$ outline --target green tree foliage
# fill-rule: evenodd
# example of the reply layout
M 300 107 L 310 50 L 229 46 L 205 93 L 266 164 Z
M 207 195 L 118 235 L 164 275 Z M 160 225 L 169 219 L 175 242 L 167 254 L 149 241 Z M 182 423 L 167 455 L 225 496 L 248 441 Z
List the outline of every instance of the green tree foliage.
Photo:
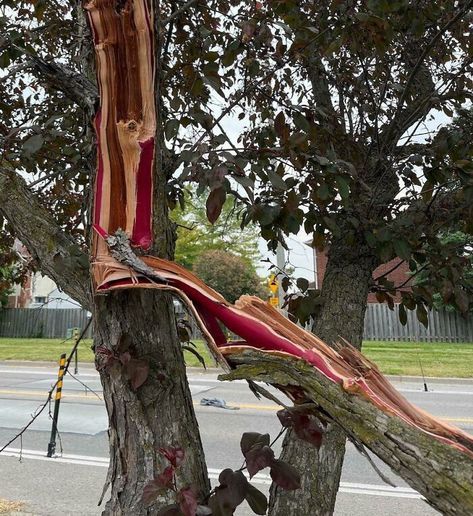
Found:
M 240 296 L 245 294 L 256 295 L 264 299 L 269 295 L 268 289 L 263 285 L 262 280 L 257 274 L 254 268 L 243 258 L 227 251 L 219 250 L 209 250 L 200 254 L 196 260 L 193 267 L 194 272 L 206 283 L 225 297 L 227 301 L 234 303 Z
M 465 313 L 473 309 L 469 304 L 468 293 L 473 291 L 473 236 L 460 231 L 452 231 L 440 235 L 441 247 L 437 253 L 431 253 L 429 261 L 425 263 L 423 268 L 418 267 L 419 272 L 414 281 L 417 288 L 429 288 L 432 271 L 440 268 L 443 280 L 440 290 L 432 295 L 433 305 L 436 309 L 445 308 L 450 311 L 455 310 Z M 449 267 L 445 266 L 445 261 L 449 261 Z
M 184 209 L 175 208 L 172 213 L 172 217 L 177 225 L 177 237 L 175 255 L 175 260 L 189 269 L 193 268 L 194 264 L 205 251 L 216 250 L 228 251 L 244 259 L 248 265 L 254 267 L 259 258 L 258 243 L 258 228 L 252 225 L 248 226 L 243 229 L 240 226 L 239 211 L 232 199 L 228 198 L 222 207 L 221 214 L 214 224 L 209 223 L 206 212 L 206 197 L 198 194 L 193 190 L 186 190 Z

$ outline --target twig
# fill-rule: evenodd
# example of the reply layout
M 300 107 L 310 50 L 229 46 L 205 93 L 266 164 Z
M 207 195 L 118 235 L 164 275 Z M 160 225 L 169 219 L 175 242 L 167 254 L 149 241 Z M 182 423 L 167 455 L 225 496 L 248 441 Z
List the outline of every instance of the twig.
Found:
M 83 382 L 75 376 L 69 371 L 67 371 L 67 374 L 80 384 L 85 387 L 86 391 L 88 390 L 96 396 L 99 400 L 103 401 L 103 399 L 98 393 Z
M 177 17 L 191 6 L 199 0 L 189 0 L 188 2 L 183 5 L 175 11 L 166 19 L 162 21 L 162 25 L 166 25 L 176 18 Z
M 120 262 L 127 265 L 135 271 L 144 275 L 144 276 L 164 284 L 168 283 L 167 279 L 157 273 L 150 267 L 143 262 L 133 251 L 130 246 L 128 237 L 125 232 L 118 229 L 115 235 L 111 235 L 106 238 L 106 242 L 108 243 L 112 256 Z

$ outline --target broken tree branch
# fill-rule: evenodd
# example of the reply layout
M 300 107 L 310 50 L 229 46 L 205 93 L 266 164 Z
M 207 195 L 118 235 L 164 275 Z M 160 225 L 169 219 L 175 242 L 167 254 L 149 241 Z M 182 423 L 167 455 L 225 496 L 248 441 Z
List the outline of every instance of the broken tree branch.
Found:
M 235 370 L 219 378 L 225 380 L 245 379 L 264 382 L 278 385 L 283 391 L 286 386 L 297 387 L 326 414 L 342 427 L 356 440 L 361 442 L 387 464 L 414 488 L 424 496 L 429 504 L 445 515 L 467 516 L 473 514 L 473 455 L 463 452 L 432 437 L 428 433 L 408 424 L 393 414 L 382 411 L 361 394 L 346 392 L 341 385 L 332 382 L 304 361 L 287 356 L 277 356 L 254 350 L 224 353 L 227 360 L 236 366 Z

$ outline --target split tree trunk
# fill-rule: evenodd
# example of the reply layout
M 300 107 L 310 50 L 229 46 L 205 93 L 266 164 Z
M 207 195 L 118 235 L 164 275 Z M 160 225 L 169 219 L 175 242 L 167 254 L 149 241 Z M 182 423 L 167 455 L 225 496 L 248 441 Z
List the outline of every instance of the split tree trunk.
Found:
M 110 462 L 109 480 L 111 487 L 111 496 L 105 507 L 104 515 L 132 515 L 157 514 L 159 503 L 147 509 L 141 499 L 145 484 L 168 464 L 157 450 L 161 447 L 182 447 L 186 454 L 184 463 L 180 466 L 178 478 L 179 486 L 194 485 L 201 498 L 210 491 L 198 427 L 187 382 L 182 354 L 177 336 L 173 304 L 168 294 L 138 290 L 115 292 L 95 299 L 95 347 L 104 346 L 116 351 L 122 351 L 124 346 L 128 346 L 132 357 L 146 360 L 150 367 L 149 376 L 143 385 L 134 392 L 122 365 L 117 363 L 101 372 L 101 377 L 109 419 Z
M 362 247 L 349 247 L 340 242 L 334 242 L 329 252 L 326 272 L 323 283 L 322 294 L 324 301 L 321 313 L 315 324 L 314 333 L 331 346 L 339 341 L 341 336 L 360 350 L 361 346 L 368 292 L 375 264 L 373 256 Z M 333 513 L 338 490 L 345 449 L 346 434 L 335 427 L 325 435 L 319 450 L 288 432 L 284 440 L 281 459 L 296 466 L 302 475 L 302 488 L 295 491 L 285 491 L 273 483 L 270 492 L 270 516 L 300 515 L 327 516 Z

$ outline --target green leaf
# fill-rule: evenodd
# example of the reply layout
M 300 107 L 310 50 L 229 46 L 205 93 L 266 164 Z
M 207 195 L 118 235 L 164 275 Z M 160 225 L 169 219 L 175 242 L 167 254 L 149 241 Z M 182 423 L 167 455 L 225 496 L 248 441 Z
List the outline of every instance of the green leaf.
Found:
M 178 133 L 178 131 L 180 123 L 178 119 L 170 119 L 166 124 L 165 128 L 166 140 L 170 140 L 175 137 Z
M 30 155 L 34 154 L 35 153 L 40 150 L 43 145 L 44 141 L 43 136 L 38 134 L 33 136 L 29 138 L 24 142 L 22 147 L 25 154 Z
M 299 111 L 295 111 L 293 117 L 293 121 L 296 127 L 301 130 L 307 133 L 310 131 L 311 126 L 309 122 L 305 116 L 300 112 Z
M 269 170 L 267 174 L 270 181 L 273 187 L 280 190 L 286 190 L 288 187 L 286 183 L 278 173 L 274 170 Z
M 400 257 L 402 259 L 406 261 L 409 261 L 411 254 L 411 250 L 409 245 L 406 240 L 402 239 L 396 239 L 394 240 L 393 241 L 393 245 L 396 255 Z
M 339 193 L 343 200 L 349 197 L 350 191 L 349 185 L 347 180 L 342 176 L 335 176 L 335 180 L 337 184 Z

